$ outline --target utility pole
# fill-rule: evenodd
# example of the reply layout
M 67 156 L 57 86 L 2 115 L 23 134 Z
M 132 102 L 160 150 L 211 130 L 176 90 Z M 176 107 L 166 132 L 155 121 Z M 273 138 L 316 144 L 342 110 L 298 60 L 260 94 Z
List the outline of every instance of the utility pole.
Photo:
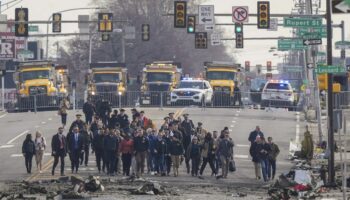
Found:
M 328 94 L 327 92 L 328 98 L 327 106 L 328 108 L 328 149 L 330 153 L 328 160 L 328 185 L 332 187 L 336 185 L 335 182 L 334 156 L 334 134 L 333 113 L 333 74 L 329 72 L 328 77 Z M 326 10 L 327 32 L 327 65 L 330 66 L 332 65 L 332 56 L 333 58 L 332 51 L 332 18 L 331 14 L 332 10 L 331 0 L 327 0 L 326 3 Z

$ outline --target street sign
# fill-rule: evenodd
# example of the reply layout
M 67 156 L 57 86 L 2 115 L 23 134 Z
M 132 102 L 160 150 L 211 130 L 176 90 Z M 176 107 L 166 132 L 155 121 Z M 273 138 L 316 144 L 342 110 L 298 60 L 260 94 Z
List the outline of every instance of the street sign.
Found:
M 282 26 L 287 27 L 321 27 L 322 25 L 322 18 L 313 19 L 307 18 L 284 18 L 284 25 Z
M 345 73 L 346 71 L 345 67 L 339 66 L 332 66 L 322 65 L 318 65 L 316 69 L 315 69 L 317 74 L 334 73 Z
M 38 32 L 39 30 L 39 26 L 35 26 L 37 25 L 33 26 L 32 25 L 30 26 L 29 27 L 29 32 Z
M 11 59 L 15 58 L 15 48 L 16 40 L 14 39 L 1 39 L 0 50 L 0 58 L 3 59 Z
M 332 12 L 335 14 L 339 14 L 350 13 L 350 2 L 347 0 L 332 0 Z
M 317 28 L 315 27 L 313 28 L 301 27 L 297 29 L 297 33 L 296 31 L 298 37 L 301 37 L 307 34 L 316 34 L 316 33 L 321 35 L 321 38 L 326 38 L 327 36 L 327 31 L 326 27 L 321 27 Z
M 233 6 L 232 9 L 232 21 L 235 23 L 239 23 L 248 22 L 248 6 Z
M 278 31 L 278 18 L 270 18 L 270 25 L 269 29 L 266 30 L 270 31 Z
M 322 38 L 321 34 L 312 32 L 308 33 L 305 33 L 305 34 L 301 36 L 304 40 L 315 39 L 321 39 Z
M 213 25 L 215 24 L 210 24 L 212 25 L 205 25 L 205 30 L 208 31 L 213 31 L 215 26 Z
M 26 50 L 22 50 L 18 52 L 17 55 L 18 59 L 25 59 L 25 58 L 29 59 L 33 59 L 34 57 L 34 53 L 32 51 Z
M 218 33 L 215 33 L 211 34 L 211 45 L 213 46 L 217 46 L 221 45 L 221 35 Z
M 350 41 L 338 41 L 336 42 L 335 43 L 335 49 L 350 49 Z
M 321 45 L 322 43 L 322 39 L 306 39 L 308 40 L 303 40 L 303 44 L 307 46 L 310 45 Z
M 215 24 L 214 19 L 214 5 L 199 5 L 199 24 L 203 25 L 214 24 Z
M 307 48 L 303 45 L 303 40 L 299 40 L 285 39 L 282 39 L 278 40 L 278 49 L 279 51 L 296 50 L 303 50 Z

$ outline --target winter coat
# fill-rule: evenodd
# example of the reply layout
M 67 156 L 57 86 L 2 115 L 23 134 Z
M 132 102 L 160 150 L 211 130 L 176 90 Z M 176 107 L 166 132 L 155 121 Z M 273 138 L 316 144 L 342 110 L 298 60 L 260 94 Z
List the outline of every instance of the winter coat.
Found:
M 95 134 L 92 140 L 92 146 L 94 151 L 103 151 L 104 147 L 104 141 L 105 135 L 99 134 Z
M 196 134 L 198 138 L 198 142 L 199 144 L 203 144 L 204 142 L 205 137 L 207 134 L 207 130 L 206 130 L 202 128 L 198 128 L 197 126 L 196 133 Z
M 163 139 L 157 139 L 156 142 L 155 148 L 156 150 L 158 155 L 162 155 L 167 153 L 168 149 L 167 140 L 166 142 L 165 138 L 161 138 Z
M 113 151 L 117 152 L 119 148 L 119 141 L 117 136 L 113 135 L 112 135 L 108 134 L 110 135 L 105 136 L 104 141 L 104 150 L 107 151 Z
M 149 144 L 149 149 L 150 153 L 153 153 L 151 154 L 155 153 L 156 147 L 156 143 L 158 139 L 157 140 L 157 136 L 151 134 L 151 135 L 148 136 Z
M 255 141 L 257 136 L 259 135 L 260 137 L 264 137 L 264 135 L 261 131 L 259 132 L 258 132 L 255 130 L 251 132 L 249 136 L 248 141 L 250 141 L 252 145 Z
M 189 158 L 197 158 L 201 156 L 201 145 L 197 143 L 198 144 L 191 143 L 188 147 L 186 154 L 186 157 Z
M 84 146 L 84 140 L 81 134 L 79 132 L 78 135 L 78 140 L 77 149 L 75 149 L 75 134 L 73 133 L 68 136 L 67 135 L 68 151 L 72 152 L 74 150 L 82 151 Z
M 83 111 L 85 115 L 89 115 L 92 116 L 94 114 L 95 110 L 95 108 L 93 104 L 89 102 L 85 102 L 87 103 L 84 103 L 83 107 Z
M 277 157 L 280 152 L 278 145 L 277 145 L 274 143 L 268 145 L 270 145 L 270 151 L 268 156 L 270 160 L 276 160 Z
M 130 140 L 125 140 L 125 139 L 121 141 L 119 150 L 122 154 L 131 153 L 129 154 L 133 153 L 134 149 L 134 144 L 133 140 L 129 139 Z
M 82 131 L 81 134 L 83 139 L 84 145 L 84 149 L 86 150 L 90 148 L 91 141 L 91 137 L 89 133 L 90 132 L 84 131 Z
M 179 155 L 183 155 L 184 153 L 184 151 L 182 143 L 180 140 L 171 140 L 169 148 L 171 156 L 172 155 L 179 156 Z
M 143 136 L 141 137 L 139 136 L 134 138 L 134 150 L 137 152 L 144 152 L 148 150 L 149 146 L 149 141 L 147 137 Z
M 74 127 L 76 127 L 76 125 L 79 129 L 79 131 L 82 131 L 85 125 L 85 122 L 81 120 L 75 120 L 71 125 L 69 131 L 70 132 L 72 132 Z
M 120 113 L 117 117 L 117 120 L 120 125 L 120 128 L 123 129 L 127 128 L 128 127 L 130 122 L 129 123 L 128 115 L 124 114 L 125 115 L 120 115 Z
M 206 158 L 212 156 L 214 153 L 214 140 L 212 139 L 205 139 L 203 146 L 202 144 L 201 157 L 202 157 Z
M 55 134 L 52 138 L 51 147 L 53 155 L 54 155 L 54 151 L 56 153 L 60 151 L 60 153 L 63 153 L 63 156 L 66 156 L 67 152 L 67 142 L 66 138 L 62 133 L 62 135 L 63 149 L 59 148 L 61 147 L 61 142 L 59 138 L 60 137 L 59 134 Z
M 34 154 L 36 153 L 35 144 L 32 140 L 26 140 L 23 142 L 22 149 L 22 153 L 25 154 Z
M 219 156 L 223 156 L 227 158 L 232 157 L 234 144 L 232 140 L 233 139 L 229 139 L 223 138 L 224 139 L 220 139 L 217 151 Z
M 194 125 L 192 121 L 193 120 L 184 121 L 186 120 L 182 121 L 181 126 L 183 130 L 183 144 L 185 148 L 187 148 L 191 142 L 191 135 L 193 134 L 194 130 Z

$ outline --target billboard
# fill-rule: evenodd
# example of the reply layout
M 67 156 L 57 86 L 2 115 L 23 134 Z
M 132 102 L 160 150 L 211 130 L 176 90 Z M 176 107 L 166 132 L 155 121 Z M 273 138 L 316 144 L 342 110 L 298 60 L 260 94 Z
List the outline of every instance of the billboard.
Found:
M 1 38 L 0 51 L 0 59 L 12 59 L 16 58 L 16 50 L 15 46 L 16 44 L 16 40 L 14 39 L 5 39 Z

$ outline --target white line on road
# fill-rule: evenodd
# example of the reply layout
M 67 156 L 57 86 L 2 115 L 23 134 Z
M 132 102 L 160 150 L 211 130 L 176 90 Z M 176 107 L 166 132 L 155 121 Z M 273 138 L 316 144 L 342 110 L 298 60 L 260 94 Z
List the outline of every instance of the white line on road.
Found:
M 236 123 L 236 121 L 232 121 L 232 123 Z
M 41 124 L 46 124 L 46 122 L 41 122 Z
M 250 147 L 250 145 L 241 144 L 237 144 L 234 146 L 239 147 Z
M 240 154 L 236 155 L 238 154 L 234 155 L 234 158 L 243 159 L 248 159 L 248 155 L 238 155 Z
M 235 125 L 231 125 L 229 126 L 233 128 L 234 126 Z
M 9 148 L 11 148 L 15 146 L 13 145 L 2 145 L 1 147 L 0 145 L 0 149 Z
M 13 154 L 9 157 L 21 157 L 24 155 L 22 154 Z M 51 156 L 51 153 L 44 153 L 44 156 Z
M 49 121 L 53 120 L 51 119 L 53 118 L 48 118 Z
M 1 114 L 0 119 L 6 116 L 8 114 L 6 113 L 2 115 Z
M 23 132 L 18 135 L 9 141 L 8 140 L 7 145 L 10 145 L 11 144 L 16 140 L 22 136 L 28 133 L 30 131 L 28 130 L 27 130 Z

